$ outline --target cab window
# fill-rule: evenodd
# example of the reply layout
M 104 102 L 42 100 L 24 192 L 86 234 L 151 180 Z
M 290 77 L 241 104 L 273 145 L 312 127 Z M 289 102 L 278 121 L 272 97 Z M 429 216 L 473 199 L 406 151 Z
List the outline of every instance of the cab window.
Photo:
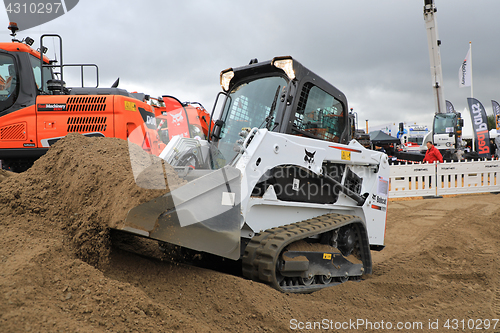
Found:
M 294 126 L 294 134 L 310 136 L 318 138 L 326 141 L 339 142 L 344 128 L 344 108 L 340 101 L 311 83 L 305 83 L 302 89 L 295 115 Z
M 4 54 L 0 54 L 0 111 L 3 111 L 9 108 L 13 105 L 17 98 L 19 90 L 19 83 L 17 67 L 16 67 L 14 59 L 12 56 Z
M 37 58 L 31 55 L 30 54 L 30 59 L 32 67 L 36 85 L 39 93 L 42 92 L 41 87 L 42 89 L 42 78 L 40 66 L 40 59 Z M 46 82 L 52 79 L 52 72 L 50 68 L 44 67 L 43 70 L 43 78 L 45 82 L 43 86 L 43 92 L 43 93 L 47 94 L 49 93 Z

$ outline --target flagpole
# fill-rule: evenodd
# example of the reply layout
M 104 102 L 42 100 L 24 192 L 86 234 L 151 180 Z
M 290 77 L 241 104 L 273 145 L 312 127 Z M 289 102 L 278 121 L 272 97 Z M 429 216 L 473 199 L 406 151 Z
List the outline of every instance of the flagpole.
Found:
M 472 57 L 471 44 L 471 40 L 469 43 L 470 48 L 469 52 L 470 50 L 470 59 L 469 57 L 470 65 L 470 72 L 471 88 L 471 98 L 473 98 L 473 83 L 472 66 Z

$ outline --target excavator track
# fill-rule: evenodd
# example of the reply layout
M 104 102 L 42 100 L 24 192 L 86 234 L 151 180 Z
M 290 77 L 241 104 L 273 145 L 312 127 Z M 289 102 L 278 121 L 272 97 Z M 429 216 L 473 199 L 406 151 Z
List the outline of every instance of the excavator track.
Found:
M 359 280 L 362 274 L 371 274 L 372 265 L 367 232 L 364 223 L 356 216 L 331 213 L 292 224 L 266 230 L 253 237 L 248 244 L 242 258 L 242 274 L 247 278 L 265 283 L 282 292 L 309 293 L 327 287 L 339 284 L 348 280 Z M 348 225 L 355 233 L 355 240 L 354 251 L 357 257 L 362 263 L 362 267 L 358 269 L 358 274 L 346 276 L 334 279 L 323 279 L 319 276 L 310 278 L 304 283 L 299 276 L 290 278 L 281 276 L 278 266 L 279 262 L 283 260 L 282 254 L 290 244 L 299 241 L 339 229 Z M 350 264 L 341 254 L 331 254 L 340 258 Z

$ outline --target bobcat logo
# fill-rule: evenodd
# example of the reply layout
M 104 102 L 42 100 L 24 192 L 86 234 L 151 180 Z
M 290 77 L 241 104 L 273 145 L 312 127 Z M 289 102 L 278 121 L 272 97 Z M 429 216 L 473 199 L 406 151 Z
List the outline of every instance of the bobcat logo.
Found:
M 308 152 L 305 148 L 305 152 L 304 161 L 310 164 L 314 163 L 314 156 L 316 152 Z
M 8 16 L 10 22 L 16 22 L 18 26 L 18 30 L 26 30 L 39 25 L 46 23 L 65 14 L 74 8 L 78 4 L 79 0 L 64 0 L 60 1 L 46 0 L 41 0 L 29 2 L 23 1 L 4 0 L 4 3 Z
M 171 113 L 173 123 L 178 126 L 180 125 L 180 124 L 183 120 L 184 119 L 182 115 L 182 110 L 178 112 L 180 113 L 175 114 Z

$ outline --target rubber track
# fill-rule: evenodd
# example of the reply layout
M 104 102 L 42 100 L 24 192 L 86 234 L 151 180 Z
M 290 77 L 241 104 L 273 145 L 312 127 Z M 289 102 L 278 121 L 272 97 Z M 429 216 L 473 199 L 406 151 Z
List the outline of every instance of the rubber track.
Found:
M 258 234 L 251 239 L 246 248 L 242 260 L 242 271 L 244 276 L 250 279 L 268 284 L 274 288 L 283 292 L 292 292 L 307 293 L 330 286 L 333 284 L 290 287 L 282 288 L 276 280 L 276 262 L 280 254 L 285 247 L 293 242 L 312 236 L 336 229 L 349 224 L 355 224 L 357 228 L 359 250 L 363 264 L 365 274 L 371 274 L 372 266 L 367 232 L 364 224 L 358 217 L 351 215 L 344 215 L 332 213 L 291 224 L 266 230 Z

